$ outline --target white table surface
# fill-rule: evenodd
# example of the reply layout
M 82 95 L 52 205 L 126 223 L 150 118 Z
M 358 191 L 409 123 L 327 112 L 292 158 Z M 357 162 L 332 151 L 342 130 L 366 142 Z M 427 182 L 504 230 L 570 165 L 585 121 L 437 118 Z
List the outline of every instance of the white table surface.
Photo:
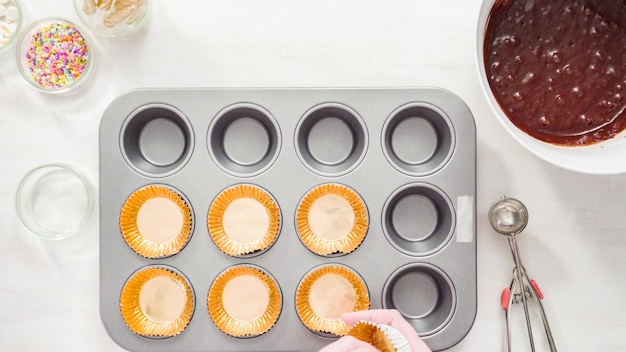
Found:
M 12 55 L 0 56 L 0 160 L 2 172 L 0 188 L 0 349 L 4 351 L 114 351 L 121 350 L 108 336 L 99 317 L 98 261 L 99 257 L 97 207 L 87 232 L 63 241 L 43 241 L 30 234 L 18 220 L 13 201 L 19 180 L 32 167 L 52 161 L 68 162 L 85 172 L 98 191 L 98 131 L 100 118 L 107 105 L 119 94 L 138 87 L 363 87 L 438 86 L 459 94 L 474 114 L 477 128 L 478 311 L 472 331 L 452 351 L 502 351 L 504 316 L 499 304 L 501 289 L 509 284 L 512 263 L 507 241 L 491 230 L 486 214 L 492 202 L 504 194 L 523 200 L 529 209 L 530 223 L 518 242 L 528 273 L 538 281 L 546 297 L 544 303 L 560 351 L 617 351 L 626 349 L 626 300 L 622 297 L 626 286 L 626 175 L 592 176 L 559 169 L 530 154 L 508 135 L 489 108 L 480 88 L 475 61 L 475 29 L 481 0 L 414 1 L 350 0 L 286 0 L 176 1 L 154 0 L 151 20 L 142 31 L 124 40 L 96 37 L 99 63 L 92 83 L 73 96 L 40 94 L 21 80 Z M 77 20 L 71 1 L 24 0 L 29 22 L 54 15 Z M 516 343 L 517 351 L 529 350 L 523 340 Z

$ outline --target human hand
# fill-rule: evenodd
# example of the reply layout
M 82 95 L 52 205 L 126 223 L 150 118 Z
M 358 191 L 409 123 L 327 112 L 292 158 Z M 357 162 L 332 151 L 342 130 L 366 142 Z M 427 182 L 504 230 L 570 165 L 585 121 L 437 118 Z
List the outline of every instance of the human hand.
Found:
M 363 320 L 386 325 L 393 327 L 402 333 L 408 341 L 413 352 L 431 352 L 430 348 L 423 342 L 414 329 L 402 316 L 397 310 L 389 309 L 377 309 L 346 313 L 341 317 L 350 327 Z M 351 336 L 345 336 L 323 348 L 320 352 L 375 352 L 379 350 L 365 342 L 359 340 Z

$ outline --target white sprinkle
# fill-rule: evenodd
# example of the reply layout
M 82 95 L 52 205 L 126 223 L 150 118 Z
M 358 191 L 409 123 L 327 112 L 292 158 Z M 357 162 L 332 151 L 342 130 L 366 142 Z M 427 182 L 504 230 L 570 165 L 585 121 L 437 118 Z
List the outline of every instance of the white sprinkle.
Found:
M 0 17 L 4 17 L 6 13 L 6 9 L 7 10 L 5 6 L 1 4 L 0 5 Z
M 4 5 L 8 4 L 10 0 L 0 0 L 0 5 Z
M 9 23 L 8 26 L 9 30 L 11 34 L 11 35 L 15 34 L 17 27 L 17 22 L 12 22 L 14 23 Z
M 4 46 L 9 43 L 9 38 L 8 38 L 5 37 L 0 39 L 0 47 Z
M 5 18 L 7 22 L 14 22 L 18 20 L 19 15 L 17 7 L 13 6 L 11 6 L 6 9 L 6 13 Z

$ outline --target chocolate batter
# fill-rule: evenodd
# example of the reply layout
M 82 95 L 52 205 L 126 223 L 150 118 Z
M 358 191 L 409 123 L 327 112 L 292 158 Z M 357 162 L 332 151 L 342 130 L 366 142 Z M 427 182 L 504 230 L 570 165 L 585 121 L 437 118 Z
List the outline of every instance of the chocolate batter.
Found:
M 626 128 L 626 28 L 606 18 L 594 8 L 576 0 L 497 0 L 491 11 L 486 30 L 484 50 L 485 64 L 489 83 L 496 99 L 507 116 L 517 127 L 534 137 L 550 143 L 571 146 L 592 144 L 611 138 Z M 607 0 L 606 6 L 616 13 L 626 16 L 626 3 L 621 0 Z

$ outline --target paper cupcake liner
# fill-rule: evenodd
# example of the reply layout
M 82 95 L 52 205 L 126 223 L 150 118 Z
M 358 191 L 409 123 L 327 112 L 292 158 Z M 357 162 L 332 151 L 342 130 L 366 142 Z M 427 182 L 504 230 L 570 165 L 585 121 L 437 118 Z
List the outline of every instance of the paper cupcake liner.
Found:
M 127 244 L 137 253 L 147 258 L 161 258 L 173 255 L 181 251 L 189 240 L 192 232 L 192 214 L 191 209 L 182 196 L 175 191 L 165 186 L 151 185 L 142 188 L 132 193 L 125 202 L 121 210 L 119 222 L 122 235 Z M 155 243 L 144 237 L 139 230 L 137 223 L 137 217 L 141 208 L 147 200 L 161 197 L 168 199 L 176 204 L 179 208 L 183 216 L 183 225 L 180 231 L 172 240 L 162 243 Z
M 412 352 L 411 347 L 407 339 L 400 331 L 393 327 L 383 324 L 379 324 L 367 321 L 360 321 L 349 330 L 347 334 L 367 343 L 378 349 L 382 352 Z
M 180 334 L 188 325 L 193 314 L 194 302 L 193 294 L 190 285 L 183 276 L 169 269 L 161 267 L 149 267 L 141 270 L 132 275 L 124 285 L 120 297 L 120 311 L 123 319 L 127 326 L 136 334 L 148 337 L 171 337 Z M 178 283 L 185 292 L 185 301 L 184 308 L 180 315 L 174 320 L 166 322 L 157 322 L 150 319 L 141 308 L 140 303 L 140 297 L 143 286 L 149 281 L 157 277 L 166 277 Z
M 281 312 L 282 302 L 282 297 L 278 285 L 274 279 L 259 269 L 251 266 L 241 265 L 229 268 L 216 278 L 210 288 L 207 299 L 207 305 L 210 316 L 216 326 L 223 332 L 228 335 L 236 337 L 251 337 L 263 334 L 270 330 L 276 322 Z M 224 306 L 223 301 L 223 295 L 226 287 L 230 280 L 244 275 L 249 275 L 262 281 L 268 291 L 269 301 L 267 307 L 260 317 L 254 320 L 242 321 L 231 316 Z
M 207 220 L 209 233 L 213 241 L 222 252 L 231 256 L 240 256 L 264 250 L 270 247 L 277 238 L 280 226 L 280 211 L 278 205 L 268 193 L 257 186 L 244 184 L 234 186 L 225 190 L 216 197 L 210 207 Z M 263 237 L 253 242 L 245 243 L 241 243 L 234 240 L 228 235 L 224 227 L 224 216 L 227 209 L 233 201 L 244 198 L 253 199 L 260 203 L 267 211 L 269 218 L 269 225 Z
M 369 295 L 365 284 L 361 278 L 354 272 L 346 267 L 339 265 L 327 265 L 315 269 L 304 277 L 298 286 L 295 299 L 295 303 L 298 316 L 304 325 L 309 329 L 315 332 L 326 333 L 342 336 L 348 332 L 349 327 L 341 318 L 337 319 L 325 319 L 317 315 L 312 308 L 309 299 L 312 286 L 317 280 L 326 275 L 333 274 L 338 275 L 346 279 L 351 285 L 355 293 L 355 303 L 352 311 L 357 311 L 369 309 L 370 304 Z
M 391 342 L 397 352 L 413 352 L 409 342 L 405 336 L 397 329 L 391 326 L 383 324 L 377 324 L 378 328 L 384 332 L 387 337 Z
M 298 207 L 296 215 L 296 225 L 298 234 L 303 244 L 311 251 L 319 255 L 330 255 L 336 253 L 346 254 L 355 250 L 362 242 L 368 230 L 368 220 L 367 209 L 365 204 L 358 194 L 348 187 L 340 184 L 325 184 L 316 187 L 307 193 L 301 201 Z M 321 197 L 330 194 L 344 198 L 350 205 L 354 212 L 354 224 L 350 232 L 345 236 L 336 240 L 330 240 L 322 238 L 313 233 L 309 223 L 309 213 L 314 202 Z

